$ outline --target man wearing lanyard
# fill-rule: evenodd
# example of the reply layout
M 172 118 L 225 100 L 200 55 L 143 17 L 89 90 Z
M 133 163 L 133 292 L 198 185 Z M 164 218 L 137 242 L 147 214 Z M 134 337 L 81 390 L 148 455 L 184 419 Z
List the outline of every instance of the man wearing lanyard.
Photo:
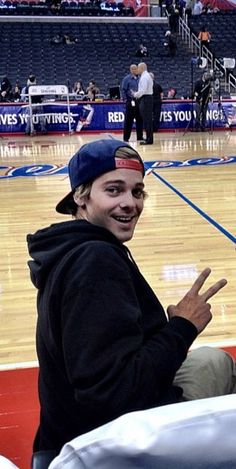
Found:
M 141 61 L 138 66 L 138 72 L 140 76 L 138 88 L 138 91 L 133 93 L 134 98 L 139 98 L 139 107 L 141 116 L 143 120 L 143 125 L 146 132 L 146 140 L 141 141 L 140 144 L 145 145 L 153 144 L 153 121 L 152 117 L 153 113 L 153 82 L 152 78 L 147 70 L 147 65 Z
M 142 119 L 140 113 L 138 101 L 133 97 L 133 92 L 138 91 L 138 80 L 139 82 L 138 73 L 138 68 L 136 64 L 132 64 L 130 67 L 130 73 L 124 77 L 121 86 L 121 90 L 122 98 L 125 104 L 125 117 L 124 124 L 123 137 L 124 141 L 128 142 L 129 141 L 132 130 L 134 119 L 136 120 L 136 128 L 137 140 L 139 141 L 143 140 L 143 124 Z

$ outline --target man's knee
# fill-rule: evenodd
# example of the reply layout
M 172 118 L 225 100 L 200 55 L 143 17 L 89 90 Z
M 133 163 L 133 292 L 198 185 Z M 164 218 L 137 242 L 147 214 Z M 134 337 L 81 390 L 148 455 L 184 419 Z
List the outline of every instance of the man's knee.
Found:
M 205 346 L 196 349 L 190 352 L 188 357 L 193 359 L 193 362 L 199 363 L 199 368 L 208 367 L 212 367 L 216 370 L 222 371 L 226 368 L 228 372 L 233 372 L 235 367 L 235 363 L 232 357 L 228 353 L 221 349 Z
M 224 351 L 220 349 L 209 347 L 199 347 L 199 348 L 189 352 L 188 356 L 180 369 L 177 373 L 175 383 L 181 386 L 184 392 L 184 399 L 189 400 L 218 396 L 235 392 L 236 381 L 235 370 L 235 363 L 231 356 Z

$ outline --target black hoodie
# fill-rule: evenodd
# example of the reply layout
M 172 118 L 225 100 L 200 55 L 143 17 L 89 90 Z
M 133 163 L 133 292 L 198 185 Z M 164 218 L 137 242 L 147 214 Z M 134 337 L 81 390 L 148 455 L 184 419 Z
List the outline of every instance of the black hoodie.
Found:
M 185 318 L 175 317 L 168 322 L 163 309 L 157 298 L 139 271 L 127 248 L 119 242 L 115 236 L 105 229 L 81 220 L 74 220 L 53 225 L 27 237 L 29 252 L 33 260 L 29 262 L 32 282 L 38 290 L 37 350 L 40 368 L 39 383 L 39 392 L 41 407 L 40 425 L 34 445 L 34 451 L 50 449 L 54 449 L 59 452 L 64 443 L 77 436 L 93 429 L 125 413 L 176 402 L 180 399 L 181 389 L 172 385 L 175 374 L 185 359 L 189 347 L 197 335 L 197 329 Z

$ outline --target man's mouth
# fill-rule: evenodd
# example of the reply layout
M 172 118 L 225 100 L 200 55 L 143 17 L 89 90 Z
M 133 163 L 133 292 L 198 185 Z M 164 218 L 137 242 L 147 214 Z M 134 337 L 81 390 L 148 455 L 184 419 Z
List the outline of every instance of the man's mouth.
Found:
M 134 217 L 132 216 L 113 216 L 113 218 L 117 221 L 121 223 L 130 223 Z

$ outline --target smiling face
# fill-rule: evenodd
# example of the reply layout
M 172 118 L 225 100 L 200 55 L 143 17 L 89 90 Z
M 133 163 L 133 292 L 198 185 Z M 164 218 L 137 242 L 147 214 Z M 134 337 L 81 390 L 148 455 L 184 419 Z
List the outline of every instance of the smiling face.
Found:
M 144 186 L 142 172 L 131 169 L 117 169 L 104 174 L 96 179 L 91 186 L 91 191 L 89 197 L 79 197 L 76 202 L 80 207 L 77 218 L 82 218 L 94 224 L 105 228 L 112 232 L 122 244 L 132 238 L 136 224 L 143 210 L 144 196 Z

